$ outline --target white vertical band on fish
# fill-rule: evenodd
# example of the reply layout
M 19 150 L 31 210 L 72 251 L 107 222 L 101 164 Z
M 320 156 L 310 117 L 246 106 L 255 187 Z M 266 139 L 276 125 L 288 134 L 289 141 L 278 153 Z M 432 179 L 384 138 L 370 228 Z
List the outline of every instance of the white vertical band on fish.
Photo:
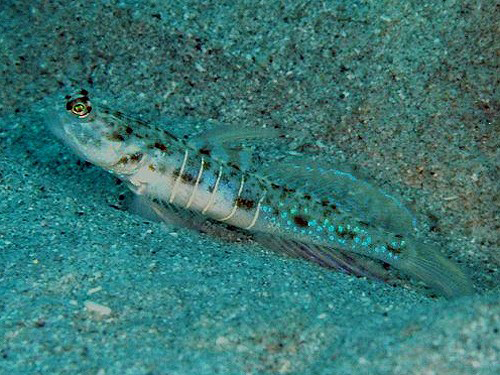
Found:
M 204 158 L 202 155 L 201 160 L 200 166 L 196 179 L 195 184 L 192 191 L 188 201 L 185 207 L 187 209 L 190 207 L 193 201 L 197 191 L 200 179 L 202 175 L 204 166 Z
M 259 216 L 260 212 L 261 204 L 264 198 L 265 198 L 266 192 L 265 192 L 259 200 L 253 217 L 251 223 L 246 227 L 244 227 L 244 229 L 249 230 L 255 225 Z
M 179 186 L 182 175 L 184 173 L 184 169 L 187 161 L 188 155 L 188 151 L 186 148 L 184 155 L 183 161 L 181 166 L 180 169 L 179 174 L 176 179 L 170 195 L 169 203 L 173 202 Z
M 203 214 L 205 214 L 211 207 L 214 202 L 219 184 L 222 174 L 223 168 L 224 167 L 220 166 L 218 175 L 216 180 L 215 185 L 211 194 L 209 200 L 207 204 L 201 212 Z
M 226 221 L 233 217 L 235 213 L 238 208 L 238 200 L 240 197 L 241 193 L 243 189 L 244 183 L 244 175 L 242 175 L 241 178 L 240 186 L 235 200 L 234 202 L 235 202 L 232 208 L 230 213 L 226 216 L 216 220 L 222 221 Z

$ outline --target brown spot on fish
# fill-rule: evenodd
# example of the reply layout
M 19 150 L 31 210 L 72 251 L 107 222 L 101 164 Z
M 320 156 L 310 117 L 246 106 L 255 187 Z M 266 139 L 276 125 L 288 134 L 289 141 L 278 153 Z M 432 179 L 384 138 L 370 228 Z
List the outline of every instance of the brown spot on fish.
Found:
M 271 187 L 276 190 L 280 188 L 280 185 L 274 184 L 276 183 L 271 183 Z
M 177 178 L 180 174 L 180 168 L 176 168 L 172 173 L 173 176 Z
M 156 171 L 156 169 L 154 165 L 152 164 L 151 164 L 148 166 L 149 170 L 150 170 L 154 172 Z
M 296 225 L 300 227 L 307 227 L 308 225 L 308 221 L 301 216 L 296 216 L 293 218 Z
M 254 200 L 246 199 L 239 197 L 238 197 L 235 202 L 236 206 L 240 208 L 251 209 L 254 207 L 255 203 L 255 201 Z
M 303 197 L 307 200 L 311 200 L 312 197 L 310 196 L 312 195 L 306 194 L 305 193 Z
M 330 203 L 328 199 L 323 199 L 321 202 L 322 206 L 326 207 L 326 205 L 327 207 Z
M 131 160 L 135 162 L 139 162 L 142 159 L 143 155 L 143 154 L 139 152 L 134 154 L 133 153 L 130 157 L 130 161 Z
M 195 177 L 189 174 L 185 173 L 181 176 L 182 181 L 186 183 L 192 184 L 192 186 L 195 182 Z
M 340 227 L 336 227 L 335 230 L 335 231 L 339 237 L 343 238 L 348 234 L 344 231 L 346 230 L 340 229 Z
M 387 244 L 386 245 L 387 249 L 390 253 L 395 254 L 399 254 L 401 253 L 401 249 L 391 246 L 393 245 Z
M 211 150 L 207 148 L 201 148 L 200 150 L 199 148 L 199 153 L 202 154 L 209 156 L 211 155 Z
M 240 171 L 240 167 L 236 164 L 231 162 L 227 164 L 229 165 L 227 166 L 231 166 L 230 167 L 235 169 L 239 171 Z
M 111 141 L 124 141 L 124 137 L 120 134 L 117 132 L 113 132 L 113 133 L 107 136 L 107 139 Z
M 203 169 L 207 171 L 210 170 L 211 166 L 211 163 L 208 161 L 204 160 L 203 163 Z
M 130 135 L 131 134 L 133 133 L 133 129 L 129 126 L 128 125 L 125 129 L 126 134 Z
M 127 164 L 129 160 L 127 156 L 124 156 L 120 158 L 117 164 Z
M 155 148 L 161 150 L 162 152 L 166 152 L 167 151 L 167 147 L 163 144 L 159 142 L 155 142 L 154 147 Z

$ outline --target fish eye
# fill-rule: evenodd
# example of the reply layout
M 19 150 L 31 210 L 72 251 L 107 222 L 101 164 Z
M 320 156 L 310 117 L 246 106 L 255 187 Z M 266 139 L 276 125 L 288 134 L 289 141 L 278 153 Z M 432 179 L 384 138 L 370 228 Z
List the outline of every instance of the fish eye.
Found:
M 80 118 L 84 118 L 88 116 L 91 111 L 92 108 L 87 98 L 78 98 L 67 103 L 66 108 L 73 114 L 79 117 Z

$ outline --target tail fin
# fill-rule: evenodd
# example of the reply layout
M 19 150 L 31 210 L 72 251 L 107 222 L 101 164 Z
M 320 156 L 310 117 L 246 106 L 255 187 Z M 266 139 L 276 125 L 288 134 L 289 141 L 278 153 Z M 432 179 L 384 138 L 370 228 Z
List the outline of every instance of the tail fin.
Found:
M 437 292 L 449 298 L 472 294 L 474 291 L 472 284 L 465 274 L 456 264 L 440 255 L 437 250 L 420 243 L 415 243 L 415 249 L 412 253 L 401 259 L 400 263 L 395 264 L 396 267 L 409 275 L 423 281 Z

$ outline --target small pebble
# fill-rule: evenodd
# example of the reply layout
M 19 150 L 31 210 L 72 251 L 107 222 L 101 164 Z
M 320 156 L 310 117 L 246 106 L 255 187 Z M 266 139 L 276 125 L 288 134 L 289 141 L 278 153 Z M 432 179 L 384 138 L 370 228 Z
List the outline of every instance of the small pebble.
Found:
M 96 313 L 102 316 L 106 316 L 111 314 L 112 310 L 108 307 L 91 301 L 85 301 L 84 305 L 86 310 L 92 312 Z

